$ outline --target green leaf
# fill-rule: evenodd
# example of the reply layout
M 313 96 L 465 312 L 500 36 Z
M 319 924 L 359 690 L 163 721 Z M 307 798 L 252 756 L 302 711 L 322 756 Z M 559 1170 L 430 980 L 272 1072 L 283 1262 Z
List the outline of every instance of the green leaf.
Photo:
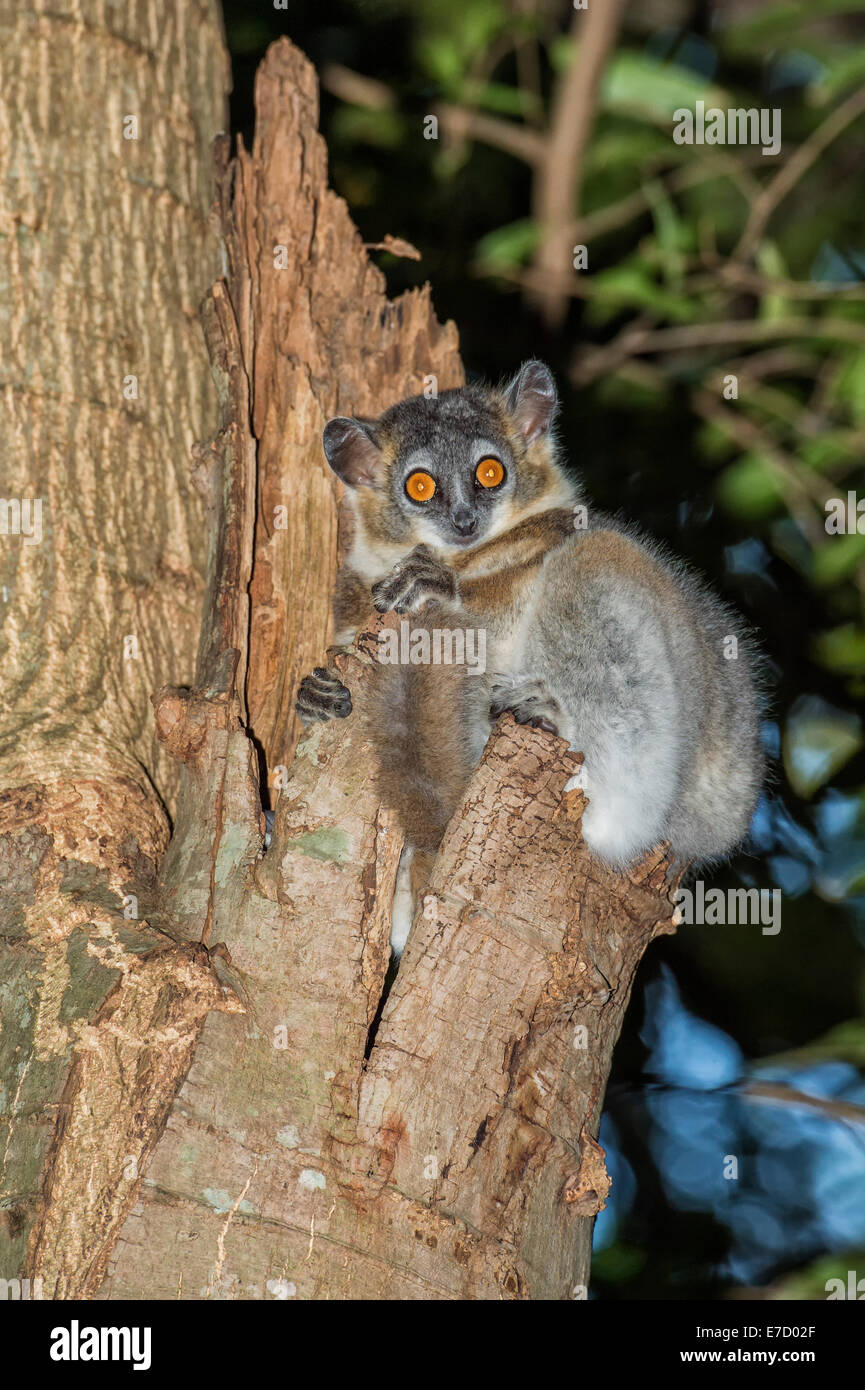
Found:
M 587 178 L 591 178 L 593 174 L 608 174 L 623 164 L 631 175 L 649 158 L 658 153 L 670 152 L 669 138 L 652 126 L 637 126 L 630 122 L 619 128 L 600 132 L 592 141 L 585 165 Z
M 617 1242 L 607 1248 L 594 1252 L 592 1259 L 592 1274 L 607 1282 L 625 1284 L 632 1279 L 645 1267 L 648 1256 L 646 1249 Z
M 499 113 L 512 116 L 521 116 L 533 113 L 539 108 L 540 104 L 533 94 L 504 83 L 489 82 L 481 84 L 466 84 L 465 100 L 469 104 Z
M 846 534 L 831 537 L 829 541 L 814 550 L 812 571 L 813 581 L 818 588 L 826 588 L 841 582 L 853 573 L 859 565 L 865 564 L 865 535 L 856 534 L 850 535 Z
M 573 40 L 566 35 L 556 35 L 548 46 L 548 55 L 551 66 L 555 72 L 561 72 L 568 69 L 575 55 L 576 46 Z
M 421 67 L 446 93 L 456 98 L 460 95 L 460 86 L 464 71 L 464 61 L 459 48 L 449 35 L 429 34 L 421 37 L 418 42 L 418 60 Z
M 802 797 L 809 798 L 857 753 L 863 745 L 861 720 L 855 714 L 835 708 L 817 697 L 806 697 L 797 701 L 790 713 L 783 738 L 783 761 L 786 774 L 793 789 Z
M 836 402 L 846 407 L 855 423 L 859 424 L 865 421 L 865 350 L 855 348 L 846 353 L 834 383 L 833 397 Z
M 488 273 L 511 270 L 528 262 L 537 244 L 538 232 L 536 223 L 530 218 L 504 225 L 487 234 L 478 244 L 476 250 L 476 262 L 479 268 Z
M 672 123 L 674 112 L 680 108 L 694 109 L 697 100 L 703 100 L 708 105 L 727 107 L 729 103 L 727 93 L 686 69 L 669 62 L 660 62 L 642 54 L 620 49 L 607 65 L 601 87 L 601 106 L 603 110 L 638 113 L 654 120 Z
M 842 431 L 825 431 L 820 437 L 802 440 L 798 447 L 799 457 L 806 466 L 816 472 L 826 472 L 838 468 L 843 472 L 844 466 L 856 463 L 856 457 L 851 451 L 851 442 L 849 433 Z
M 468 57 L 473 57 L 485 51 L 493 40 L 508 26 L 509 16 L 504 13 L 498 0 L 463 0 L 455 9 L 454 14 L 449 26 L 459 33 L 463 50 Z
M 853 622 L 849 622 L 819 634 L 815 637 L 813 645 L 816 658 L 824 667 L 841 675 L 856 676 L 865 674 L 865 630 Z
M 861 84 L 865 78 L 865 49 L 860 45 L 840 54 L 823 52 L 821 56 L 826 70 L 819 80 L 811 85 L 809 89 L 816 104 L 826 104 L 846 94 L 847 90 Z
M 822 1256 L 804 1268 L 783 1274 L 778 1280 L 760 1291 L 761 1297 L 779 1301 L 825 1301 L 830 1287 L 830 1280 L 840 1280 L 845 1292 L 849 1286 L 849 1272 L 851 1268 L 857 1270 L 865 1259 L 865 1251 L 858 1253 L 854 1250 L 839 1255 L 835 1253 Z M 788 1321 L 787 1315 L 783 1315 L 783 1321 Z
M 669 285 L 678 290 L 682 282 L 683 272 L 683 254 L 692 249 L 693 231 L 679 216 L 675 206 L 658 181 L 652 181 L 646 187 L 655 226 L 657 244 L 662 254 L 660 258 L 664 273 Z
M 728 52 L 764 58 L 766 45 L 777 42 L 789 46 L 794 40 L 800 46 L 807 46 L 806 35 L 796 33 L 801 28 L 811 28 L 819 17 L 837 14 L 850 14 L 865 9 L 864 0 L 788 0 L 788 3 L 761 6 L 738 24 L 732 24 L 723 32 L 724 46 Z
M 763 457 L 755 454 L 748 454 L 729 466 L 720 477 L 717 487 L 717 493 L 720 503 L 735 515 L 751 519 L 772 515 L 784 499 L 782 487 L 771 467 Z
M 602 377 L 597 384 L 598 399 L 606 408 L 631 411 L 661 410 L 669 405 L 670 380 L 661 374 L 641 375 L 638 367 L 632 371 L 613 372 Z
M 757 264 L 759 269 L 765 277 L 771 280 L 786 279 L 788 274 L 787 268 L 777 244 L 770 240 L 765 240 L 758 249 Z M 762 293 L 760 300 L 759 318 L 764 321 L 778 321 L 790 317 L 796 308 L 782 292 L 770 292 Z
M 226 35 L 230 52 L 234 54 L 260 53 L 268 44 L 272 36 L 267 19 L 249 15 L 244 15 L 230 20 L 226 19 Z
M 810 1067 L 816 1062 L 834 1060 L 849 1062 L 859 1067 L 865 1067 L 865 1020 L 858 1018 L 848 1020 L 833 1027 L 826 1033 L 801 1047 L 760 1059 L 760 1067 L 794 1066 Z
M 332 127 L 334 140 L 350 144 L 361 143 L 385 149 L 397 148 L 404 139 L 405 132 L 404 121 L 399 112 L 391 110 L 375 110 L 349 105 L 340 105 L 333 114 Z
M 710 421 L 705 421 L 700 423 L 697 429 L 695 439 L 698 450 L 702 460 L 711 465 L 719 463 L 729 459 L 731 455 L 736 452 L 736 446 L 725 431 L 716 424 Z
M 458 4 L 449 6 L 443 15 L 441 2 L 431 8 L 426 20 L 431 24 L 436 23 L 438 27 L 426 29 L 418 38 L 416 52 L 421 67 L 454 99 L 463 100 L 462 85 L 472 59 L 486 50 L 508 22 L 509 17 L 503 13 L 497 0 L 463 0 Z
M 588 320 L 595 324 L 603 324 L 625 307 L 651 310 L 665 318 L 680 322 L 692 322 L 697 308 L 689 298 L 657 284 L 635 260 L 630 264 L 603 271 L 590 280 L 591 296 L 587 313 Z

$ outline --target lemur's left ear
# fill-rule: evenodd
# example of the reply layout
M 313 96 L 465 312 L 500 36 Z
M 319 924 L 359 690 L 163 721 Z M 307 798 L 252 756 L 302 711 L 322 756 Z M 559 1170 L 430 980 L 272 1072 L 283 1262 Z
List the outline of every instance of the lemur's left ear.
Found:
M 557 392 L 552 374 L 544 362 L 534 359 L 525 363 L 504 392 L 507 405 L 528 444 L 549 430 L 557 405 Z
M 382 461 L 382 455 L 375 440 L 371 423 L 348 417 L 335 417 L 328 422 L 323 432 L 323 444 L 326 457 L 333 471 L 350 487 L 371 486 L 377 482 Z

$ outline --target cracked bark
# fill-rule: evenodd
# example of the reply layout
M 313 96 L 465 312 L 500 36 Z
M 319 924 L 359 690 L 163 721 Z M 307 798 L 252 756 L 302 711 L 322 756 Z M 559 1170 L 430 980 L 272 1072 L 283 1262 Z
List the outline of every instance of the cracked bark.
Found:
M 106 1030 L 135 1005 L 120 991 L 153 989 L 153 1018 L 159 1018 L 158 977 L 170 994 L 175 968 L 147 955 L 165 942 L 146 920 L 177 799 L 180 769 L 155 738 L 149 695 L 158 684 L 188 680 L 201 623 L 206 557 L 203 507 L 188 482 L 188 450 L 215 419 L 216 397 L 198 314 L 200 299 L 219 270 L 219 240 L 207 221 L 212 194 L 210 144 L 225 120 L 228 65 L 215 1 L 98 5 L 86 0 L 67 14 L 0 2 L 0 253 L 3 335 L 0 399 L 4 496 L 42 504 L 42 540 L 0 533 L 0 1109 L 0 1276 L 15 1276 L 36 1225 L 45 1231 L 44 1198 L 60 1129 L 77 1132 L 70 1079 L 102 1091 L 97 1073 L 126 1075 L 130 1059 L 120 1041 L 112 1058 Z M 126 115 L 138 119 L 137 139 L 123 139 Z
M 376 670 L 374 629 L 334 660 L 354 693 L 354 716 L 297 738 L 290 706 L 298 675 L 318 661 L 330 636 L 326 600 L 337 564 L 339 496 L 319 454 L 320 427 L 332 413 L 371 413 L 435 376 L 441 388 L 462 380 L 454 329 L 436 323 L 427 290 L 389 301 L 342 203 L 327 188 L 314 73 L 286 40 L 271 48 L 258 75 L 254 150 L 218 154 L 218 201 L 229 274 L 206 295 L 203 318 L 222 414 L 192 465 L 209 543 L 195 681 L 182 685 L 185 636 L 176 662 L 159 661 L 154 725 L 161 752 L 141 759 L 157 786 L 174 786 L 166 757 L 179 773 L 171 841 L 139 782 L 86 799 L 73 758 L 59 757 L 61 809 L 48 821 L 44 787 L 11 786 L 4 854 L 18 913 L 7 916 L 8 960 L 19 959 L 39 1024 L 30 1038 L 23 1030 L 2 1064 L 11 1104 L 4 1120 L 7 1175 L 5 1273 L 41 1276 L 46 1295 L 103 1298 L 570 1298 L 587 1282 L 591 1222 L 609 1190 L 597 1133 L 606 1079 L 637 965 L 652 935 L 669 928 L 669 866 L 660 851 L 627 878 L 592 863 L 579 837 L 582 794 L 563 790 L 580 760 L 553 737 L 500 720 L 439 854 L 394 986 L 368 1049 L 387 971 L 389 912 L 401 844 L 398 829 L 378 802 L 362 713 Z M 262 857 L 261 772 L 291 765 L 269 787 L 278 796 L 273 843 Z M 83 839 L 115 857 L 111 872 L 69 875 Z M 138 891 L 144 921 L 123 919 L 119 891 Z

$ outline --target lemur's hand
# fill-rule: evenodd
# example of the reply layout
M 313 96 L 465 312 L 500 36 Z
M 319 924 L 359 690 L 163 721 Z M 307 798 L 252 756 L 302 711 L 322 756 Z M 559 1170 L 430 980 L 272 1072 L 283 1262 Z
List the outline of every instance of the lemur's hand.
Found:
M 421 544 L 395 566 L 390 575 L 372 586 L 373 606 L 382 613 L 392 610 L 400 614 L 418 611 L 431 599 L 448 601 L 456 598 L 458 591 L 456 576 L 427 545 Z
M 295 706 L 298 717 L 305 723 L 322 722 L 335 718 L 344 718 L 352 713 L 351 693 L 335 671 L 329 668 L 315 668 L 312 674 L 304 678 L 300 685 Z

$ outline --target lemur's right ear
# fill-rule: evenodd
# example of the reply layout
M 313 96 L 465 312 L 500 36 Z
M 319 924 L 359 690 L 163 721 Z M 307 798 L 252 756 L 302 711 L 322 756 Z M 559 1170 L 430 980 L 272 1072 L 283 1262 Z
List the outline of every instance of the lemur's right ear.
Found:
M 557 393 L 554 379 L 550 370 L 545 364 L 535 358 L 525 363 L 505 390 L 506 403 L 528 444 L 549 430 L 557 405 Z
M 323 432 L 323 442 L 325 454 L 331 467 L 344 483 L 351 487 L 375 485 L 379 478 L 382 460 L 381 452 L 375 440 L 372 426 L 366 422 L 346 417 L 335 417 L 328 422 Z

